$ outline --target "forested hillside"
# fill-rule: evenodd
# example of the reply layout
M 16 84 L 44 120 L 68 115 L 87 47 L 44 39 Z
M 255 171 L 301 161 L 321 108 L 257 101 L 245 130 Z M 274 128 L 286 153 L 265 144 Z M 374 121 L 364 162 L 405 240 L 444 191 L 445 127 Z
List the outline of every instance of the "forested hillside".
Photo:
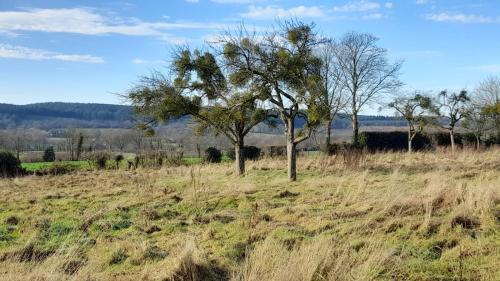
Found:
M 131 107 L 120 105 L 98 104 L 62 103 L 37 103 L 39 104 L 20 105 L 0 104 L 0 129 L 32 128 L 47 129 L 72 127 L 89 128 L 124 128 L 133 126 L 132 111 Z

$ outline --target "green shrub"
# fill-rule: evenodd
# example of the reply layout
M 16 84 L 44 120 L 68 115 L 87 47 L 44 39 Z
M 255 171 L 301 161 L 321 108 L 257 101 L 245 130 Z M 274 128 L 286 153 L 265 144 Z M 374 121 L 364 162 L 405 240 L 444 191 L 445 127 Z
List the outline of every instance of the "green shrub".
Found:
M 243 155 L 245 159 L 250 160 L 256 160 L 260 158 L 261 153 L 261 149 L 257 147 L 253 146 L 245 146 L 243 149 Z M 235 160 L 235 150 L 233 149 L 227 151 L 226 156 L 232 160 Z
M 124 159 L 124 156 L 120 154 L 118 155 L 116 155 L 114 159 L 115 160 L 116 168 L 117 169 L 119 169 L 119 167 L 121 163 Z
M 56 160 L 56 156 L 53 147 L 47 147 L 49 148 L 45 149 L 43 156 L 43 161 L 46 162 L 54 162 Z
M 95 152 L 90 156 L 90 160 L 96 169 L 106 169 L 106 165 L 108 160 L 110 159 L 110 155 L 108 153 L 104 152 Z
M 221 151 L 216 148 L 212 147 L 208 147 L 205 152 L 205 156 L 204 160 L 209 163 L 220 163 L 222 158 L 222 154 Z
M 392 132 L 361 132 L 359 144 L 361 148 L 365 148 L 371 151 L 384 151 L 388 150 L 397 151 L 403 151 L 408 149 L 408 133 L 400 131 L 394 131 Z M 431 141 L 427 136 L 421 134 L 417 134 L 413 140 L 412 145 L 414 151 L 432 148 Z
M 24 171 L 22 167 L 21 168 L 21 163 L 12 153 L 8 152 L 0 152 L 0 177 L 7 178 L 9 178 L 24 174 Z

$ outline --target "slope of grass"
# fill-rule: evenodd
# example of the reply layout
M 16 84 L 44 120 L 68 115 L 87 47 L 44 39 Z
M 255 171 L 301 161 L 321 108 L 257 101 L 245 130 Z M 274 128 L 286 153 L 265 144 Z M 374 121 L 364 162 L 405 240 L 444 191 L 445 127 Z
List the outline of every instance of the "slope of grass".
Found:
M 299 159 L 299 181 L 292 183 L 287 182 L 284 160 L 268 159 L 247 163 L 248 173 L 242 178 L 234 176 L 232 164 L 182 166 L 155 170 L 83 171 L 61 176 L 30 177 L 0 181 L 0 280 L 428 280 L 497 280 L 500 273 L 500 149 L 482 152 L 464 151 L 454 155 L 442 152 L 408 154 L 392 153 L 359 156 L 354 160 L 343 157 L 310 156 Z

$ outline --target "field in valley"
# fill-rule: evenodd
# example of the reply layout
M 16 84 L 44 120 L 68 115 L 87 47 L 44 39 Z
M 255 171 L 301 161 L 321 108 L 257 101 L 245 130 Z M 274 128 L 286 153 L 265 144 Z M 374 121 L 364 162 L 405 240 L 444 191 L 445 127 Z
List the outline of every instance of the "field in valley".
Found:
M 342 157 L 314 155 L 298 159 L 299 181 L 291 183 L 287 180 L 285 159 L 265 159 L 247 163 L 247 175 L 241 178 L 236 176 L 230 163 L 168 167 L 157 169 L 82 171 L 60 176 L 27 177 L 0 181 L 0 280 L 277 280 L 500 280 L 500 148 L 484 151 L 465 150 L 453 154 L 443 151 L 409 154 L 403 153 L 383 153 Z

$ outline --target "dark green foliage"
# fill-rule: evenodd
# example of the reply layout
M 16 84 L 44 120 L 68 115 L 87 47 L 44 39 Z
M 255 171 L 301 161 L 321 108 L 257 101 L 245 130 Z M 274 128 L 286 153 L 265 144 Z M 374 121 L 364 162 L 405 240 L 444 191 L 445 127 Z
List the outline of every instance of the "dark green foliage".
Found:
M 221 151 L 216 148 L 212 147 L 206 148 L 204 160 L 209 163 L 220 163 L 222 158 L 222 154 Z
M 461 137 L 462 144 L 468 146 L 475 145 L 477 140 L 476 139 L 476 135 L 473 133 L 469 132 L 460 135 Z
M 343 142 L 341 143 L 331 143 L 333 144 L 323 146 L 321 149 L 323 152 L 329 155 L 333 155 L 337 154 L 342 151 L 355 149 L 352 143 L 348 142 Z
M 490 135 L 489 137 L 485 139 L 485 145 L 489 146 L 496 145 L 500 145 L 500 133 L 496 135 L 494 134 Z
M 260 158 L 261 153 L 261 149 L 257 147 L 253 146 L 245 146 L 243 149 L 243 154 L 245 159 L 248 160 L 256 160 Z M 235 160 L 235 151 L 234 149 L 232 150 L 228 150 L 226 154 L 231 160 Z
M 120 154 L 121 155 L 116 155 L 114 159 L 115 160 L 116 168 L 117 169 L 119 169 L 120 163 L 124 160 L 124 156 Z
M 435 133 L 429 134 L 429 136 L 434 147 L 435 146 L 450 146 L 451 144 L 450 134 L 447 132 L 439 132 Z M 455 144 L 460 145 L 462 144 L 462 134 L 456 133 L 454 135 L 455 140 Z
M 104 152 L 97 152 L 90 156 L 90 158 L 91 162 L 97 170 L 98 169 L 104 169 L 106 168 L 106 164 L 107 162 L 110 158 L 109 154 Z
M 364 132 L 360 133 L 360 147 L 366 148 L 370 151 L 382 151 L 389 150 L 400 151 L 408 149 L 408 132 L 395 132 Z M 421 150 L 431 148 L 431 142 L 429 138 L 421 134 L 417 134 L 413 141 L 413 150 Z
M 128 257 L 128 256 L 124 250 L 122 249 L 120 249 L 114 253 L 113 254 L 109 262 L 110 265 L 114 265 L 123 263 Z
M 78 169 L 74 165 L 54 162 L 50 167 L 39 169 L 34 172 L 34 174 L 38 176 L 51 175 L 62 175 L 70 173 L 75 171 Z
M 46 162 L 54 162 L 56 158 L 55 154 L 54 149 L 53 147 L 47 147 L 49 148 L 45 149 L 43 156 L 43 161 Z
M 159 261 L 165 259 L 168 255 L 167 253 L 157 246 L 149 246 L 145 251 L 143 255 L 143 259 L 146 260 Z
M 286 155 L 286 146 L 269 146 L 264 148 L 264 155 L 270 157 L 277 157 Z
M 24 172 L 21 166 L 21 163 L 12 153 L 8 152 L 0 152 L 0 177 L 8 178 L 13 177 L 20 175 L 22 175 Z

